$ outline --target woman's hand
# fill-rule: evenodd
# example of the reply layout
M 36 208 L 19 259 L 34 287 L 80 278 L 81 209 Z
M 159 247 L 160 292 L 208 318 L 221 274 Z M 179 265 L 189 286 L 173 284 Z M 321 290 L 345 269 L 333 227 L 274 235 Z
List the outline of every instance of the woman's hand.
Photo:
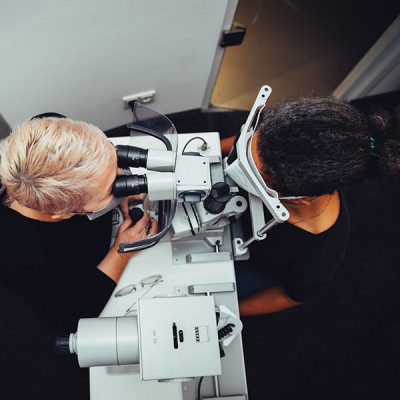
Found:
M 124 221 L 119 228 L 115 241 L 112 247 L 118 252 L 119 246 L 120 243 L 124 243 L 133 242 L 145 239 L 150 236 L 154 236 L 157 232 L 157 223 L 152 217 L 151 219 L 147 212 L 143 212 L 143 217 L 139 220 L 132 226 L 132 221 L 128 214 L 127 218 Z M 129 259 L 135 252 L 128 252 L 130 253 L 117 253 L 121 256 Z
M 126 243 L 138 241 L 146 238 L 157 233 L 157 222 L 149 216 L 148 212 L 144 212 L 143 217 L 132 226 L 132 221 L 128 213 L 128 216 L 120 226 L 114 243 L 104 259 L 100 263 L 97 268 L 107 275 L 117 283 L 119 280 L 122 274 L 134 252 L 120 253 L 118 251 L 120 243 Z

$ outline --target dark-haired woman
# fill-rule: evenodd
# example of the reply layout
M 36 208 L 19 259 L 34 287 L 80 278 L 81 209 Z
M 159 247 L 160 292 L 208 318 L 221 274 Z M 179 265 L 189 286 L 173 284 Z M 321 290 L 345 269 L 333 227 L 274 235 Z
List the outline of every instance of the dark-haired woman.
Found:
M 300 304 L 314 296 L 333 279 L 344 257 L 349 235 L 349 216 L 341 189 L 368 174 L 376 173 L 389 177 L 398 177 L 400 172 L 400 143 L 396 126 L 389 116 L 384 113 L 365 116 L 351 105 L 332 98 L 312 98 L 289 103 L 277 108 L 264 110 L 262 121 L 253 137 L 251 152 L 256 165 L 267 185 L 277 191 L 280 197 L 301 197 L 281 200 L 291 215 L 287 223 L 281 224 L 269 231 L 267 239 L 250 245 L 250 260 L 235 263 L 236 276 L 241 315 L 253 315 L 277 312 Z M 227 154 L 232 146 L 233 137 L 221 141 L 223 155 Z

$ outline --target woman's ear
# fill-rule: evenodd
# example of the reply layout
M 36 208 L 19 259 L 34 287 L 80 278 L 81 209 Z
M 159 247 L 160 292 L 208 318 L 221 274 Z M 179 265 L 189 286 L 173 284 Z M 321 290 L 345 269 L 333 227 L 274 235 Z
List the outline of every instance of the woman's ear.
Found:
M 312 201 L 312 199 L 310 199 L 308 197 L 299 199 L 298 198 L 299 204 L 301 204 L 307 207 L 311 205 Z
M 75 215 L 72 213 L 68 213 L 70 214 L 54 214 L 50 216 L 51 219 L 55 221 L 59 221 L 71 218 L 71 217 Z

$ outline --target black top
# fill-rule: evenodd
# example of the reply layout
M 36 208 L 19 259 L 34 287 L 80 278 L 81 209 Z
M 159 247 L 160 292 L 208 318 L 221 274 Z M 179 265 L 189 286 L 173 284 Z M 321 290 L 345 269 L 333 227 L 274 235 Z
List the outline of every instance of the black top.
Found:
M 340 212 L 337 220 L 331 228 L 319 234 L 313 234 L 295 226 L 289 223 L 280 224 L 268 231 L 267 238 L 261 241 L 257 241 L 250 245 L 250 260 L 244 263 L 238 262 L 241 271 L 237 271 L 237 281 L 243 274 L 252 275 L 252 281 L 256 283 L 251 293 L 248 287 L 243 289 L 248 295 L 260 291 L 261 285 L 270 286 L 274 284 L 283 284 L 285 292 L 295 301 L 302 302 L 313 296 L 324 286 L 332 280 L 343 260 L 349 237 L 349 218 L 347 206 L 342 193 L 340 196 Z M 250 234 L 248 228 L 246 228 L 246 239 Z M 238 282 L 238 290 L 240 295 L 240 282 Z M 268 284 L 269 280 L 273 284 Z
M 111 238 L 111 213 L 90 222 L 86 216 L 77 216 L 58 222 L 42 222 L 25 217 L 10 208 L 0 205 L 0 219 L 1 223 L 0 244 L 1 255 L 0 272 L 0 283 L 8 289 L 21 296 L 26 303 L 47 326 L 50 330 L 60 333 L 75 332 L 80 317 L 96 317 L 105 305 L 115 286 L 115 282 L 96 267 L 108 252 Z

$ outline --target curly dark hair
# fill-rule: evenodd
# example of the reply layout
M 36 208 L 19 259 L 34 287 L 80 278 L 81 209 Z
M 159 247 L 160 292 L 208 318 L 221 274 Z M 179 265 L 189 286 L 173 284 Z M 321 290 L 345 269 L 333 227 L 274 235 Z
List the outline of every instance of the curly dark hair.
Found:
M 365 116 L 354 106 L 331 97 L 325 98 L 310 98 L 288 103 L 279 107 L 265 110 L 257 135 L 257 151 L 262 163 L 262 172 L 270 178 L 274 189 L 284 195 L 303 195 L 312 196 L 330 193 L 362 178 L 368 171 L 381 173 L 391 177 L 397 177 L 400 173 L 400 144 L 397 127 L 390 115 L 384 112 Z

